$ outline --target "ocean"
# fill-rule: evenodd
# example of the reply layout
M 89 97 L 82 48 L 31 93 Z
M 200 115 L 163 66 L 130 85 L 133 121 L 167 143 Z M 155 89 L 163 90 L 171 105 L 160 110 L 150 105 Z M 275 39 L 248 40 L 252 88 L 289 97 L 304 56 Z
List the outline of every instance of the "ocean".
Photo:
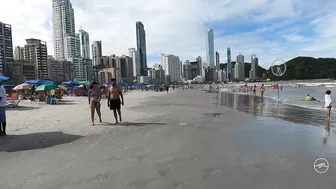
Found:
M 219 105 L 225 106 L 254 115 L 259 119 L 282 119 L 288 121 L 318 126 L 325 125 L 326 123 L 326 111 L 324 107 L 324 97 L 326 90 L 332 90 L 331 96 L 336 101 L 336 82 L 284 82 L 278 85 L 283 86 L 283 90 L 279 92 L 279 100 L 278 97 L 278 91 L 271 88 L 270 83 L 265 83 L 265 89 L 264 98 L 260 98 L 260 87 L 261 83 L 257 83 L 257 96 L 253 96 L 252 92 L 239 92 L 238 89 L 245 83 L 237 84 L 230 84 L 222 87 L 216 98 Z M 333 110 L 330 125 L 332 128 L 336 122 L 336 117 L 335 110 Z M 320 101 L 305 101 L 304 99 L 308 94 L 313 97 Z M 248 84 L 249 87 L 255 84 Z

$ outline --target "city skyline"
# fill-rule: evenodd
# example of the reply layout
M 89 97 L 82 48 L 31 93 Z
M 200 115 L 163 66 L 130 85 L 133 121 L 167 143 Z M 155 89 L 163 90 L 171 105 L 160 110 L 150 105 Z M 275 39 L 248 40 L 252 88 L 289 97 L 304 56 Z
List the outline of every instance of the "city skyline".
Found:
M 103 8 L 97 9 L 106 1 L 102 0 L 94 1 L 72 0 L 73 7 L 76 15 L 76 29 L 82 28 L 89 32 L 91 41 L 101 40 L 104 46 L 103 55 L 119 54 L 117 55 L 128 54 L 128 48 L 136 47 L 135 38 L 134 23 L 139 20 L 143 22 L 146 27 L 148 66 L 159 61 L 161 53 L 174 54 L 180 56 L 181 60 L 192 59 L 200 56 L 205 60 L 204 32 L 210 24 L 213 28 L 215 37 L 215 51 L 220 52 L 222 63 L 226 62 L 226 48 L 231 46 L 231 53 L 233 57 L 240 52 L 246 56 L 257 53 L 260 65 L 266 68 L 277 58 L 288 60 L 296 56 L 334 57 L 332 50 L 335 43 L 334 32 L 335 13 L 330 10 L 336 2 L 326 0 L 321 7 L 319 2 L 292 1 L 286 0 L 269 2 L 256 0 L 247 2 L 244 6 L 244 11 L 237 11 L 242 5 L 238 2 L 227 4 L 216 1 L 209 4 L 204 1 L 173 1 L 169 4 L 159 5 L 163 2 L 149 2 L 151 8 L 145 8 L 139 12 L 128 13 L 134 8 L 139 6 L 140 1 L 109 3 Z M 36 38 L 47 42 L 49 55 L 54 53 L 51 24 L 52 1 L 31 0 L 23 2 L 18 1 L 6 2 L 4 10 L 0 12 L 1 21 L 12 25 L 13 33 L 13 46 L 23 46 L 26 38 Z M 183 15 L 167 14 L 166 10 L 173 9 L 177 12 L 187 4 L 192 6 L 192 10 L 197 11 L 201 8 L 208 7 L 205 11 L 201 13 L 191 11 Z M 115 6 L 123 8 L 119 10 L 113 10 Z M 219 10 L 231 10 L 224 13 Z M 158 11 L 152 12 L 154 6 Z M 106 19 L 100 19 L 107 14 Z M 15 11 L 10 10 L 19 10 L 20 14 Z M 217 12 L 221 14 L 211 14 Z

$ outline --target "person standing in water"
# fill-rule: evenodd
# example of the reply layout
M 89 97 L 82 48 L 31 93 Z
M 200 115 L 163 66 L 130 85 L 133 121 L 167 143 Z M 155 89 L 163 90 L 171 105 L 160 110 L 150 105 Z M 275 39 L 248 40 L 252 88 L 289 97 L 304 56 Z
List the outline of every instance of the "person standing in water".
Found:
M 108 90 L 108 99 L 107 104 L 109 108 L 110 106 L 110 110 L 113 110 L 114 115 L 116 123 L 118 123 L 118 114 L 119 116 L 120 123 L 122 121 L 121 112 L 121 104 L 123 107 L 124 103 L 124 100 L 121 88 L 120 87 L 116 85 L 116 79 L 112 78 L 111 81 L 112 81 L 112 85 Z
M 325 106 L 327 110 L 326 116 L 328 120 L 329 119 L 330 119 L 331 112 L 332 106 L 332 102 L 331 95 L 330 97 L 331 91 L 329 90 L 326 91 L 325 100 Z
M 252 89 L 253 95 L 256 95 L 256 88 L 257 88 L 255 84 Z
M 91 116 L 92 126 L 94 126 L 94 117 L 95 111 L 96 111 L 99 117 L 99 121 L 102 122 L 101 115 L 100 107 L 101 107 L 100 101 L 102 97 L 102 94 L 97 82 L 92 82 L 91 87 L 90 85 L 90 90 L 88 92 L 88 99 L 91 110 Z
M 260 88 L 261 97 L 265 96 L 264 95 L 265 87 L 264 89 L 264 84 L 262 84 Z

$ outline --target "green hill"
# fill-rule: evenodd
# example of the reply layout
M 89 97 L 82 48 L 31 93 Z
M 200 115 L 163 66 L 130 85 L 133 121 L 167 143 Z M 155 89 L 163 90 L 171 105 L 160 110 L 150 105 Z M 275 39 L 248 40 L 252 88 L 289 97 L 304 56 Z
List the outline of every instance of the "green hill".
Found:
M 314 79 L 321 79 L 336 78 L 336 59 L 334 58 L 323 58 L 301 57 L 297 57 L 286 62 L 287 71 L 284 75 L 280 77 L 280 80 L 293 80 Z M 266 77 L 269 78 L 269 76 L 272 80 L 277 79 L 275 75 L 274 77 L 272 73 L 271 68 L 267 71 Z

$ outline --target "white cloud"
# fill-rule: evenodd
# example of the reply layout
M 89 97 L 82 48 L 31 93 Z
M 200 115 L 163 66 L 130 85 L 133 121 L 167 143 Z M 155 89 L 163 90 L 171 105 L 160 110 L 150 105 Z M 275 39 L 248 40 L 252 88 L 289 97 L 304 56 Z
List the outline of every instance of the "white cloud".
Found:
M 226 48 L 231 46 L 232 58 L 240 52 L 245 55 L 245 59 L 249 60 L 251 54 L 257 54 L 262 65 L 267 67 L 276 59 L 281 58 L 286 60 L 298 55 L 327 56 L 333 56 L 332 52 L 336 43 L 334 39 L 335 29 L 335 19 L 331 7 L 335 3 L 331 1 L 309 2 L 302 0 L 189 0 L 125 0 L 121 1 L 113 0 L 71 0 L 75 9 L 76 30 L 81 27 L 89 33 L 91 40 L 101 40 L 103 44 L 103 55 L 118 54 L 127 54 L 129 47 L 136 47 L 135 36 L 135 22 L 139 20 L 144 23 L 146 32 L 148 56 L 158 56 L 162 53 L 170 53 L 180 56 L 182 60 L 188 59 L 192 60 L 198 56 L 205 57 L 205 39 L 206 23 L 219 23 L 221 28 L 212 27 L 216 31 L 229 34 L 215 38 L 215 49 L 220 52 L 222 62 L 226 62 Z M 12 25 L 13 31 L 14 45 L 24 45 L 26 38 L 37 38 L 47 41 L 49 54 L 53 54 L 52 32 L 51 27 L 45 28 L 46 23 L 51 24 L 52 0 L 0 0 L 2 7 L 0 14 L 1 21 Z M 225 23 L 235 22 L 235 19 L 241 19 L 261 25 L 258 30 L 247 32 L 242 24 L 242 32 L 233 33 L 230 28 L 225 28 Z M 302 26 L 292 26 L 295 22 L 303 18 L 313 18 L 317 18 L 315 22 L 310 23 L 309 27 L 316 32 L 317 36 L 311 37 L 305 41 L 300 40 L 308 38 L 299 34 Z M 275 39 L 268 39 L 263 36 L 266 32 L 273 34 Z M 275 40 L 283 37 L 291 40 L 285 43 Z M 325 5 L 321 8 L 316 5 Z M 323 14 L 328 16 L 321 18 Z

